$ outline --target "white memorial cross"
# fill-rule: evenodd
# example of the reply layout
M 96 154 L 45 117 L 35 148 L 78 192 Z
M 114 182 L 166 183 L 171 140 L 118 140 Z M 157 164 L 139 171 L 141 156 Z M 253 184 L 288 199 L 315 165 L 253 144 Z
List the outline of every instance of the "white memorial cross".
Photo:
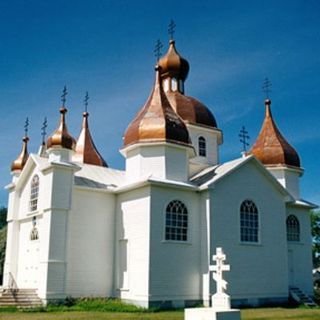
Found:
M 227 282 L 223 278 L 223 271 L 230 271 L 230 265 L 224 264 L 226 257 L 221 247 L 216 248 L 216 254 L 212 258 L 217 264 L 209 266 L 209 270 L 213 272 L 213 278 L 216 282 L 217 293 L 212 296 L 212 304 L 213 308 L 222 309 L 231 309 L 230 302 L 230 298 L 225 292 L 227 288 Z

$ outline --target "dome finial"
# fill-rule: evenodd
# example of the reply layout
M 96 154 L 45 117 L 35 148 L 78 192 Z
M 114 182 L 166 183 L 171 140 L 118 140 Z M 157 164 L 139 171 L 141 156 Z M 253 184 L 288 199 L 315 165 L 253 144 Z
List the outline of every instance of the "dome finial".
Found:
M 161 50 L 163 47 L 163 45 L 159 39 L 158 39 L 156 43 L 154 51 L 153 51 L 157 59 L 158 62 L 161 56 L 162 55 Z
M 87 113 L 88 104 L 89 96 L 88 91 L 87 90 L 86 93 L 84 100 L 85 112 Z
M 170 38 L 170 42 L 173 41 L 174 41 L 174 36 L 173 38 L 175 31 L 176 25 L 173 19 L 171 19 L 171 20 L 168 27 L 168 33 Z
M 41 128 L 42 141 L 42 145 L 45 145 L 46 132 L 47 124 L 47 117 L 45 117 Z
M 270 80 L 266 77 L 263 82 L 262 89 L 263 93 L 264 91 L 266 95 L 266 100 L 270 100 L 269 98 L 269 94 L 271 91 L 272 84 Z
M 62 107 L 65 107 L 66 98 L 67 94 L 68 94 L 66 85 L 65 84 L 63 91 L 62 96 L 61 94 Z
M 57 129 L 54 132 L 48 139 L 47 141 L 47 145 L 48 149 L 54 147 L 62 147 L 62 148 L 74 150 L 75 146 L 76 143 L 74 138 L 70 135 L 67 129 L 65 118 L 65 114 L 67 113 L 67 108 L 66 110 L 65 106 L 67 91 L 66 86 L 64 86 L 63 93 L 61 96 L 62 103 L 63 103 L 61 108 L 60 109 L 60 115 L 61 113 L 59 125 Z
M 11 171 L 21 171 L 25 165 L 25 164 L 27 161 L 29 156 L 27 148 L 27 146 L 29 139 L 27 133 L 28 135 L 29 120 L 27 116 L 24 127 L 25 134 L 22 140 L 23 142 L 22 149 L 17 159 L 12 162 L 11 167 Z

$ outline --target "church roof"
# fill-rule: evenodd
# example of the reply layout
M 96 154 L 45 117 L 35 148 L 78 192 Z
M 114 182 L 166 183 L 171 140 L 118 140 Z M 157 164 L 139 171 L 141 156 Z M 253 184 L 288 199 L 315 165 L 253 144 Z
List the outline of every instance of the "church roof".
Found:
M 130 124 L 127 129 L 124 136 L 124 146 L 127 146 L 131 144 L 143 142 L 170 142 L 190 146 L 190 141 L 188 131 L 183 121 L 171 106 L 163 90 L 161 80 L 160 82 L 159 68 L 157 65 L 156 70 L 156 80 L 152 91 L 146 103 Z
M 76 142 L 74 138 L 69 134 L 66 123 L 65 119 L 65 115 L 67 112 L 67 110 L 64 105 L 60 108 L 60 121 L 58 127 L 48 139 L 47 142 L 47 149 L 51 148 L 60 147 L 73 150 L 75 149 Z
M 265 101 L 265 106 L 266 110 L 265 117 L 261 130 L 257 139 L 249 153 L 254 155 L 265 165 L 284 165 L 296 167 L 300 168 L 300 161 L 299 156 L 295 149 L 290 145 L 280 132 L 272 116 L 270 105 L 271 105 L 271 100 L 267 99 Z
M 189 70 L 189 65 L 188 61 L 181 56 L 177 51 L 175 47 L 175 42 L 172 38 L 169 43 L 169 48 L 167 52 L 159 61 L 159 65 L 161 68 L 161 75 L 163 78 L 168 77 L 185 80 L 187 78 Z
M 202 125 L 214 128 L 217 128 L 217 123 L 215 118 L 209 108 L 199 101 L 193 97 L 189 97 L 177 91 L 170 91 L 166 93 L 166 94 L 169 101 L 175 110 L 182 119 L 187 123 L 198 125 Z
M 13 161 L 11 165 L 11 171 L 18 171 L 23 169 L 29 157 L 29 154 L 27 149 L 27 145 L 29 140 L 28 136 L 24 136 L 22 140 L 23 142 L 22 149 L 16 160 Z
M 73 157 L 73 161 L 78 162 L 95 165 L 107 167 L 107 164 L 98 151 L 92 139 L 88 124 L 88 119 L 89 113 L 84 111 L 83 115 L 83 119 L 82 128 L 79 136 L 77 140 L 75 150 L 75 154 Z
M 199 186 L 201 190 L 209 187 L 232 173 L 240 168 L 247 163 L 251 162 L 255 163 L 257 167 L 270 182 L 284 195 L 288 196 L 291 201 L 295 200 L 289 193 L 277 180 L 253 155 L 243 157 L 214 166 L 206 168 L 197 174 L 192 177 L 189 181 Z

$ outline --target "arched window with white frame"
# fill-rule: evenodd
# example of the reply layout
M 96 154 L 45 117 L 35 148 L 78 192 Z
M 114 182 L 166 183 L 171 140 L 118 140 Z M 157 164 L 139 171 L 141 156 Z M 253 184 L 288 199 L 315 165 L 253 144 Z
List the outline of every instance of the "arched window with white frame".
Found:
M 182 241 L 188 241 L 188 211 L 186 206 L 181 201 L 177 200 L 173 200 L 167 205 L 166 209 L 165 232 L 165 240 Z
M 204 137 L 200 136 L 198 139 L 198 146 L 199 156 L 206 157 L 206 139 Z
M 241 242 L 245 242 L 258 243 L 259 241 L 259 215 L 257 207 L 253 201 L 249 200 L 244 200 L 246 201 L 243 201 L 240 207 L 240 234 Z
M 29 208 L 31 212 L 34 211 L 36 211 L 38 207 L 39 186 L 39 177 L 38 175 L 34 175 L 31 182 L 30 199 L 29 204 Z
M 287 241 L 292 242 L 296 242 L 300 241 L 300 225 L 299 221 L 296 216 L 291 214 L 291 215 L 288 216 L 286 221 L 287 235 Z

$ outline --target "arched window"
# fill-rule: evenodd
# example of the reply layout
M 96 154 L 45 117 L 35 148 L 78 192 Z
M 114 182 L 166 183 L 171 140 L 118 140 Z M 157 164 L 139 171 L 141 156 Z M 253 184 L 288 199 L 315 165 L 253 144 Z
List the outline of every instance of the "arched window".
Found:
M 244 242 L 258 242 L 259 240 L 259 217 L 258 210 L 255 204 L 250 200 L 246 200 L 242 202 L 240 209 L 240 215 L 241 237 L 241 241 Z
M 207 157 L 206 156 L 206 141 L 204 137 L 200 136 L 198 140 L 198 142 L 199 156 Z
M 177 91 L 178 89 L 178 82 L 176 78 L 172 78 L 171 83 L 171 90 L 173 91 Z
M 165 240 L 183 241 L 187 241 L 188 219 L 188 212 L 186 207 L 181 201 L 177 200 L 172 200 L 168 205 L 166 209 L 166 219 L 165 236 Z
M 29 207 L 30 211 L 34 211 L 37 210 L 38 204 L 39 185 L 39 177 L 40 176 L 36 175 L 32 178 L 31 184 L 31 188 L 30 197 Z
M 287 232 L 287 241 L 300 241 L 300 226 L 299 221 L 296 216 L 292 215 L 289 215 L 287 218 L 286 222 Z
M 30 239 L 31 241 L 36 240 L 40 239 L 39 238 L 39 235 L 38 230 L 36 226 L 36 217 L 33 217 L 32 222 L 32 229 L 30 235 Z

